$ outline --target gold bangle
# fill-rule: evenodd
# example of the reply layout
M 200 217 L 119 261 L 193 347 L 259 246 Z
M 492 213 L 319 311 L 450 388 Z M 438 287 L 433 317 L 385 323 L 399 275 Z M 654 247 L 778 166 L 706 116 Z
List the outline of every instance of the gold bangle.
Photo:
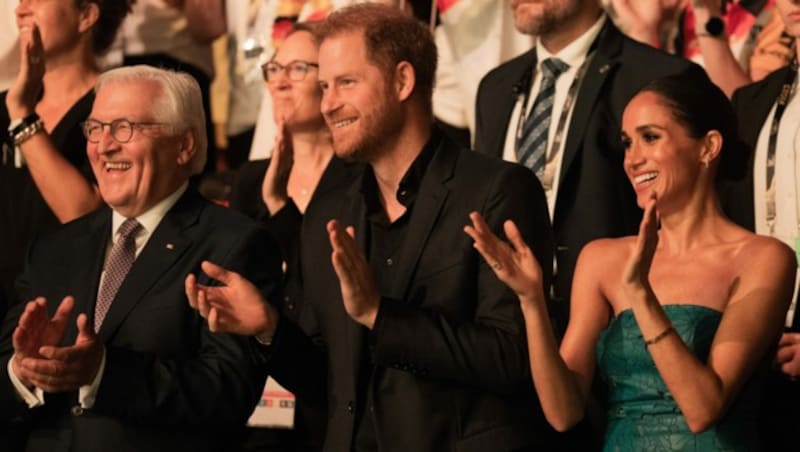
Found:
M 645 347 L 649 347 L 649 346 L 657 343 L 663 339 L 671 333 L 675 331 L 674 327 L 675 326 L 671 325 L 663 331 L 654 337 L 650 339 L 644 340 Z

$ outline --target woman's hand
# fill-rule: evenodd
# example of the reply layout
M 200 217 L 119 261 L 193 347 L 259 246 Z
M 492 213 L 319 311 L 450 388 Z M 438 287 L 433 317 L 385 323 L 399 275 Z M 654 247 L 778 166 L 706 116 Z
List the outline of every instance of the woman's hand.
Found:
M 522 238 L 520 233 L 513 221 L 507 220 L 504 224 L 504 231 L 510 242 L 510 245 L 500 239 L 492 232 L 479 213 L 474 212 L 469 215 L 473 225 L 464 226 L 464 231 L 475 241 L 474 246 L 488 263 L 500 280 L 510 287 L 518 296 L 523 305 L 532 305 L 538 303 L 543 307 L 545 302 L 542 273 L 541 268 L 534 255 Z
M 33 113 L 43 86 L 42 80 L 45 72 L 44 51 L 40 32 L 36 24 L 30 20 L 30 24 L 20 27 L 19 41 L 21 50 L 20 71 L 15 81 L 8 91 L 6 98 L 6 106 L 11 120 L 21 119 Z
M 286 121 L 284 117 L 278 124 L 278 133 L 272 155 L 262 185 L 262 198 L 272 216 L 276 213 L 288 202 L 288 193 L 287 188 L 289 178 L 293 164 L 293 150 L 291 134 L 286 127 Z
M 659 221 L 656 195 L 654 191 L 648 200 L 633 251 L 627 261 L 623 275 L 623 287 L 632 295 L 650 291 L 649 274 L 654 255 L 659 241 L 658 233 Z

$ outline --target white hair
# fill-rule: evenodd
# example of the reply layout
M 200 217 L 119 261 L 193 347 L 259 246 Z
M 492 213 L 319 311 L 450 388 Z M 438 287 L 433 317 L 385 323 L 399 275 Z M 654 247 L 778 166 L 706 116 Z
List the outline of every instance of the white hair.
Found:
M 186 73 L 163 69 L 145 65 L 137 65 L 113 69 L 101 74 L 95 85 L 95 92 L 108 83 L 121 82 L 152 81 L 161 87 L 161 94 L 154 102 L 154 113 L 157 121 L 163 122 L 172 126 L 176 133 L 182 133 L 188 130 L 192 130 L 194 135 L 195 152 L 190 165 L 191 174 L 200 174 L 205 167 L 208 147 L 205 122 L 205 116 L 200 88 L 195 79 Z

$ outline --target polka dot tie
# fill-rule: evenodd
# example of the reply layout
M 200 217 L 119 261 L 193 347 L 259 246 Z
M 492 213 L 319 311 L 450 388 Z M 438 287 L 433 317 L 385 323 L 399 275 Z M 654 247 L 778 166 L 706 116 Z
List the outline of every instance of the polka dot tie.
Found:
M 98 294 L 94 318 L 94 326 L 96 333 L 99 329 L 119 289 L 134 261 L 136 249 L 135 240 L 136 235 L 142 227 L 135 219 L 127 219 L 118 229 L 119 236 L 113 246 L 106 259 L 104 268 L 105 274 Z

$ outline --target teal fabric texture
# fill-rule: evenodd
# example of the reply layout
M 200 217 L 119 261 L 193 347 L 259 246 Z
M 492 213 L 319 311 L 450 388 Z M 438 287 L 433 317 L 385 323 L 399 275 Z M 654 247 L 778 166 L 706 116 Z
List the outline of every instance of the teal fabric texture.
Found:
M 647 349 L 632 311 L 628 309 L 613 318 L 601 335 L 596 348 L 598 369 L 605 384 L 607 393 L 608 421 L 604 451 L 751 451 L 759 449 L 755 430 L 759 396 L 755 382 L 760 376 L 753 377 L 744 387 L 742 392 L 723 418 L 716 425 L 697 435 L 690 431 L 679 408 L 660 375 Z M 677 333 L 700 360 L 705 362 L 722 316 L 720 312 L 704 306 L 685 304 L 672 304 L 663 306 Z

